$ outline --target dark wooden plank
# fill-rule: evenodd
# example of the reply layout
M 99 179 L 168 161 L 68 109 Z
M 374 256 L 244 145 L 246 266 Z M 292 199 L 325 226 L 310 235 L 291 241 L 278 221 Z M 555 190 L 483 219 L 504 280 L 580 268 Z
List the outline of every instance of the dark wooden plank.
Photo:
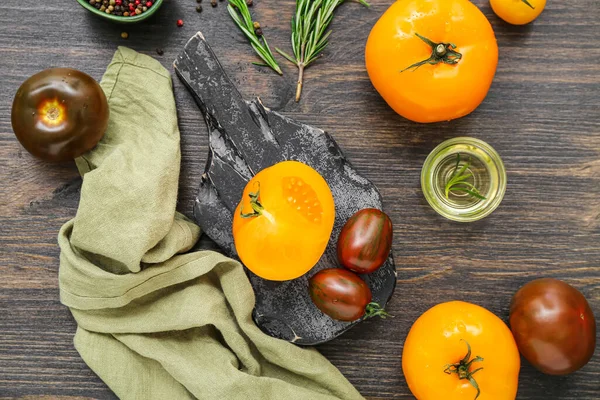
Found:
M 473 114 L 460 120 L 432 125 L 412 124 L 393 113 L 373 90 L 364 69 L 363 47 L 371 27 L 391 1 L 375 0 L 370 10 L 348 3 L 339 10 L 327 55 L 308 71 L 302 103 L 294 103 L 295 69 L 282 61 L 283 77 L 249 64 L 256 60 L 242 36 L 235 30 L 222 2 L 214 10 L 206 3 L 204 13 L 196 14 L 194 0 L 168 1 L 154 18 L 139 26 L 119 26 L 95 18 L 70 0 L 46 2 L 1 0 L 0 11 L 0 197 L 0 398 L 56 398 L 60 396 L 115 399 L 108 388 L 84 365 L 71 344 L 75 326 L 68 310 L 59 304 L 57 284 L 58 253 L 56 234 L 61 225 L 76 213 L 78 177 L 74 165 L 56 166 L 36 161 L 17 144 L 10 126 L 10 104 L 18 85 L 31 74 L 53 65 L 82 69 L 99 80 L 117 45 L 126 45 L 157 58 L 168 68 L 187 40 L 201 29 L 244 98 L 261 97 L 266 106 L 302 122 L 317 126 L 331 133 L 356 168 L 379 187 L 395 227 L 394 251 L 398 273 L 398 288 L 389 305 L 396 318 L 383 321 L 368 321 L 320 349 L 369 399 L 412 399 L 402 375 L 400 354 L 409 326 L 421 313 L 438 302 L 461 298 L 483 305 L 507 320 L 509 298 L 520 285 L 538 276 L 556 276 L 580 288 L 600 319 L 600 48 L 598 41 L 600 10 L 596 1 L 550 2 L 538 21 L 527 27 L 508 26 L 493 15 L 487 1 L 475 0 L 493 24 L 500 46 L 500 61 L 496 78 L 487 99 Z M 441 140 L 462 135 L 476 136 L 492 144 L 502 156 L 508 171 L 508 190 L 502 205 L 487 219 L 470 225 L 458 225 L 439 218 L 427 205 L 420 191 L 419 174 L 424 158 Z M 173 81 L 179 110 L 183 158 L 179 209 L 190 216 L 208 147 L 202 115 L 177 79 Z M 562 378 L 543 376 L 524 362 L 518 399 L 598 399 L 600 391 L 600 351 L 581 372 Z M 271 2 L 255 0 L 254 10 L 272 44 L 288 49 L 289 22 L 294 0 Z M 179 17 L 187 23 L 180 30 L 174 23 Z M 122 30 L 130 33 L 129 41 L 119 38 Z M 157 56 L 156 47 L 164 48 L 164 56 Z

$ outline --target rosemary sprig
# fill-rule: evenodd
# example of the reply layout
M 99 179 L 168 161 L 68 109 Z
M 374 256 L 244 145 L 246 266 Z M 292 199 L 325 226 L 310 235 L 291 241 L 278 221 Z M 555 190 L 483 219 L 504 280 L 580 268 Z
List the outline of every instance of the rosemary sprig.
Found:
M 450 191 L 460 191 L 482 200 L 486 200 L 486 197 L 482 196 L 474 185 L 465 180 L 473 176 L 471 173 L 465 174 L 465 172 L 471 164 L 471 162 L 466 163 L 460 168 L 461 157 L 460 159 L 460 153 L 457 153 L 456 165 L 452 174 L 445 186 L 445 195 L 448 200 Z
M 304 70 L 318 58 L 327 45 L 331 30 L 327 31 L 328 28 L 333 19 L 333 15 L 336 8 L 347 0 L 296 0 L 296 10 L 291 23 L 291 42 L 293 53 L 293 57 L 280 49 L 276 48 L 276 50 L 289 61 L 297 66 L 299 72 L 296 93 L 296 103 L 300 100 L 303 84 L 304 74 Z M 367 7 L 371 6 L 364 0 L 354 0 Z
M 253 63 L 257 65 L 266 66 L 271 68 L 281 76 L 282 72 L 273 55 L 263 34 L 256 34 L 255 25 L 259 27 L 261 26 L 253 21 L 248 7 L 245 0 L 228 0 L 229 2 L 227 9 L 231 17 L 239 28 L 249 40 L 252 47 L 265 64 Z

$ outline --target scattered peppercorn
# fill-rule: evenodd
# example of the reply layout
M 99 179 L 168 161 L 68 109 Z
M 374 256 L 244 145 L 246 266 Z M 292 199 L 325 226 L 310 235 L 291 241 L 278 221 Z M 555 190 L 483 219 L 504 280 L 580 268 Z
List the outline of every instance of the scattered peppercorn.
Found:
M 261 28 L 257 28 L 256 30 L 255 28 L 255 34 L 258 36 L 262 36 L 263 34 L 263 32 Z
M 126 39 L 128 39 L 129 35 L 127 32 L 122 32 L 121 34 L 121 38 Z
M 246 3 L 248 7 L 252 7 L 253 5 L 253 0 L 246 0 Z
M 183 27 L 184 23 L 185 22 L 181 19 L 177 20 L 177 26 L 179 27 Z
M 159 48 L 156 49 L 157 54 L 162 56 L 164 53 L 163 49 Z
M 214 7 L 212 8 L 217 7 L 217 1 L 215 0 L 211 0 L 211 6 Z
M 202 12 L 202 6 L 200 5 L 199 4 L 196 8 L 196 10 L 198 13 Z
M 203 1 L 201 0 L 196 0 L 197 3 L 201 3 Z
M 113 15 L 126 17 L 139 15 L 149 10 L 154 4 L 155 0 L 89 0 L 89 4 L 102 12 Z

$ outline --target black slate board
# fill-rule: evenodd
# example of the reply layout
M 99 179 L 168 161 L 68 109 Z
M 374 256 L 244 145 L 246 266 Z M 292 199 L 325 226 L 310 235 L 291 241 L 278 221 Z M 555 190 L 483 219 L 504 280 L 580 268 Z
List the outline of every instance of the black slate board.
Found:
M 325 252 L 316 266 L 307 274 L 295 280 L 279 282 L 265 280 L 246 270 L 256 295 L 256 304 L 253 316 L 257 325 L 269 335 L 302 345 L 314 345 L 333 339 L 359 322 L 347 323 L 333 320 L 315 307 L 308 294 L 308 278 L 320 270 L 337 266 L 336 245 L 338 236 L 346 220 L 361 208 L 382 208 L 381 196 L 373 184 L 359 174 L 349 163 L 332 137 L 324 131 L 295 121 L 268 109 L 257 99 L 245 102 L 228 77 L 202 34 L 198 32 L 187 44 L 174 63 L 175 72 L 192 94 L 203 114 L 208 128 L 210 149 L 206 167 L 195 203 L 194 214 L 196 220 L 206 234 L 218 244 L 229 256 L 237 258 L 231 230 L 232 214 L 240 199 L 246 183 L 259 171 L 284 160 L 297 160 L 311 166 L 323 176 L 331 188 L 336 208 L 336 218 L 332 236 Z M 383 305 L 387 304 L 396 286 L 396 270 L 391 253 L 384 266 L 374 273 L 363 277 L 372 290 L 373 300 Z

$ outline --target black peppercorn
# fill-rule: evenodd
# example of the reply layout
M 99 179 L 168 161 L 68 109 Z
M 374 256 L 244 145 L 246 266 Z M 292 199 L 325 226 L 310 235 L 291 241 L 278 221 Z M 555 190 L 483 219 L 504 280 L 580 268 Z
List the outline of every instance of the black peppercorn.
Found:
M 246 3 L 248 7 L 251 7 L 253 4 L 253 0 L 246 0 Z
M 196 10 L 198 13 L 202 12 L 202 6 L 200 5 L 199 4 L 196 8 Z
M 211 5 L 213 8 L 217 6 L 217 1 L 215 0 L 211 0 Z
M 163 55 L 164 53 L 163 49 L 159 48 L 157 48 L 156 51 L 158 55 Z

